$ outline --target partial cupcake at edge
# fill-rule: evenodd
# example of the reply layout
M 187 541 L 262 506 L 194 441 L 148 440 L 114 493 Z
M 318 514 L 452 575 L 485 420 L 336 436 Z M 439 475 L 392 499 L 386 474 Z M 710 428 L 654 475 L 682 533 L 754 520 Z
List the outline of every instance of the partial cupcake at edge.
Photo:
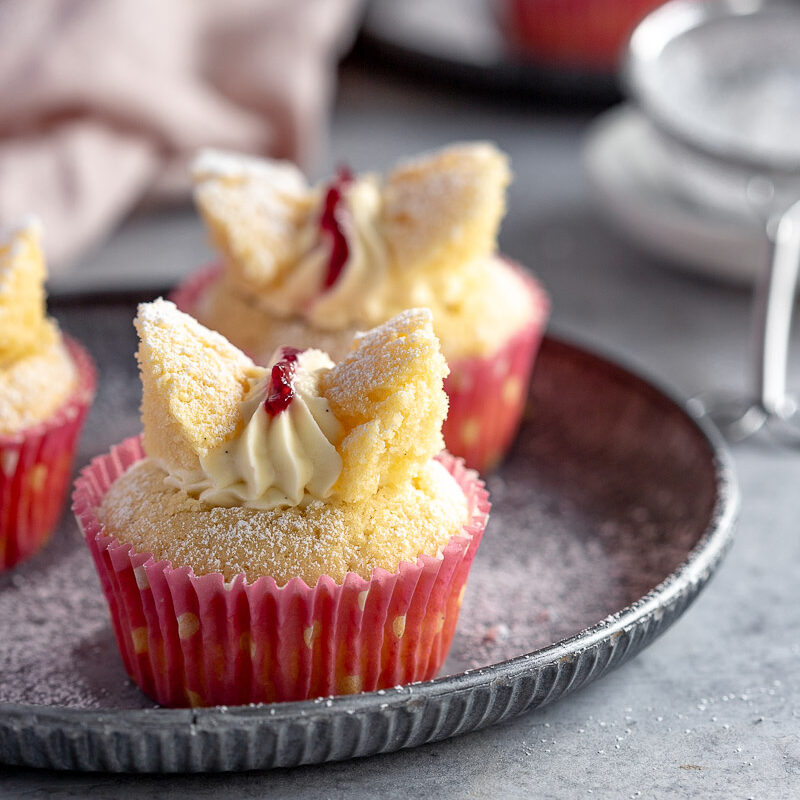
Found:
M 434 677 L 446 656 L 455 628 L 467 575 L 488 519 L 488 496 L 476 473 L 442 450 L 441 426 L 448 408 L 442 382 L 448 371 L 427 309 L 411 309 L 352 339 L 349 350 L 336 365 L 323 350 L 282 347 L 261 368 L 219 334 L 207 329 L 166 300 L 140 305 L 137 321 L 144 435 L 124 442 L 86 468 L 76 484 L 73 507 L 99 572 L 125 668 L 142 690 L 165 706 L 197 706 L 290 700 L 372 690 Z
M 248 353 L 256 362 L 264 364 L 278 345 L 323 348 L 336 360 L 346 352 L 354 332 L 380 324 L 407 307 L 427 307 L 433 311 L 434 327 L 451 372 L 444 385 L 451 402 L 443 433 L 449 451 L 464 458 L 469 466 L 484 472 L 499 463 L 516 433 L 525 403 L 530 374 L 549 311 L 547 295 L 527 271 L 497 253 L 497 233 L 505 208 L 505 194 L 511 175 L 506 156 L 490 143 L 457 144 L 401 164 L 383 178 L 376 174 L 354 175 L 342 168 L 333 179 L 312 187 L 292 164 L 211 151 L 200 154 L 194 166 L 195 199 L 222 262 L 191 275 L 172 295 L 177 305 Z
M 55 321 L 46 315 L 44 283 L 46 268 L 41 246 L 42 229 L 37 219 L 29 218 L 16 227 L 0 234 L 0 571 L 14 566 L 37 553 L 49 539 L 62 513 L 66 491 L 70 479 L 75 446 L 95 391 L 96 375 L 89 356 L 79 344 L 61 333 Z

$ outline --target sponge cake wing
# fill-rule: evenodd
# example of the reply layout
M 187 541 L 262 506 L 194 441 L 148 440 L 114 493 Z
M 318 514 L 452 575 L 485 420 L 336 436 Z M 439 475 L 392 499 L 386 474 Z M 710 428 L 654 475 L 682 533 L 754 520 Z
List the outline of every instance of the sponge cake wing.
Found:
M 397 167 L 388 175 L 383 191 L 381 226 L 393 262 L 399 270 L 456 269 L 462 264 L 495 251 L 498 228 L 505 211 L 505 191 L 512 177 L 506 156 L 490 143 L 470 143 L 452 146 L 415 159 Z
M 206 150 L 199 155 L 193 164 L 194 193 L 195 201 L 208 229 L 213 244 L 223 254 L 228 268 L 237 280 L 254 290 L 268 285 L 297 260 L 298 231 L 312 209 L 315 198 L 299 170 L 289 162 L 264 159 Z
M 142 411 L 145 449 L 148 455 L 172 469 L 195 470 L 199 465 L 198 458 L 239 433 L 243 425 L 240 408 L 241 401 L 250 387 L 266 373 L 223 337 L 201 325 L 190 316 L 179 311 L 173 303 L 161 299 L 141 305 L 134 323 L 140 338 L 138 357 L 143 388 Z
M 0 364 L 18 359 L 43 348 L 56 337 L 56 328 L 46 317 L 44 284 L 46 277 L 46 268 L 41 246 L 41 225 L 34 217 L 29 219 L 0 237 L 0 331 Z
M 447 412 L 447 399 L 443 389 L 443 380 L 448 370 L 433 329 L 431 312 L 426 309 L 411 309 L 356 338 L 351 352 L 322 378 L 321 387 L 345 433 L 338 447 L 343 464 L 341 476 L 334 489 L 346 500 L 358 500 L 375 493 L 379 485 L 401 483 L 416 474 L 420 468 L 443 448 L 441 426 Z

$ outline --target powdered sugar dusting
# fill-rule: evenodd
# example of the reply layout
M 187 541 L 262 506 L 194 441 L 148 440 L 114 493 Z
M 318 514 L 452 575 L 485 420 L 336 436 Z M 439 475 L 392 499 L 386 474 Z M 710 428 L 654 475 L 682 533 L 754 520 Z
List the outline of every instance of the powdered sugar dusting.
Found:
M 433 318 L 429 309 L 407 309 L 385 323 L 366 332 L 356 333 L 352 347 L 356 354 L 346 358 L 346 367 L 336 370 L 336 378 L 330 381 L 336 391 L 352 396 L 363 396 L 374 392 L 376 388 L 397 380 L 396 376 L 407 370 L 409 363 L 421 357 L 430 349 L 433 336 Z M 389 343 L 400 338 L 404 339 L 405 347 L 389 349 Z
M 107 609 L 91 559 L 71 521 L 42 555 L 11 572 L 0 575 L 0 702 L 52 705 L 86 708 L 98 708 L 121 703 L 128 707 L 146 707 L 152 705 L 129 681 L 123 670 L 109 624 Z
M 263 376 L 265 370 L 255 367 L 250 359 L 219 334 L 201 325 L 170 302 L 159 298 L 154 302 L 140 304 L 134 323 L 141 339 L 138 354 L 142 383 L 142 421 L 145 433 L 145 445 L 150 455 L 169 465 L 170 470 L 197 468 L 197 458 L 235 433 L 242 423 L 240 404 L 251 383 Z
M 0 365 L 0 435 L 14 433 L 49 417 L 69 396 L 74 389 L 76 376 L 75 368 L 62 341 L 57 337 L 49 346 L 7 365 Z
M 244 360 L 244 356 L 220 334 L 203 326 L 192 317 L 179 310 L 171 301 L 158 298 L 152 302 L 140 304 L 138 308 L 138 324 L 140 328 L 140 335 L 151 337 L 158 341 L 165 340 L 170 346 L 170 350 L 179 354 L 187 359 L 198 356 L 204 347 L 214 347 L 239 360 Z

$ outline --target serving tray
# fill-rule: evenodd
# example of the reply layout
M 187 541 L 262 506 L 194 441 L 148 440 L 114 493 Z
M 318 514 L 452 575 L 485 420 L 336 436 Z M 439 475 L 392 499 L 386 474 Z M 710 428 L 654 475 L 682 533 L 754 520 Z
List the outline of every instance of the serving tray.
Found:
M 64 769 L 151 772 L 249 770 L 327 761 L 396 750 L 468 732 L 555 701 L 615 668 L 647 646 L 683 613 L 714 572 L 730 541 L 738 497 L 729 457 L 715 430 L 689 416 L 680 403 L 625 369 L 565 341 L 546 338 L 536 366 L 526 417 L 506 464 L 488 479 L 493 503 L 492 518 L 472 571 L 450 656 L 438 680 L 360 695 L 263 706 L 172 710 L 155 707 L 125 676 L 90 558 L 68 513 L 47 550 L 30 562 L 0 577 L 0 763 Z M 54 309 L 66 331 L 86 342 L 98 362 L 101 387 L 78 453 L 78 464 L 138 430 L 138 382 L 134 360 L 133 303 L 120 299 L 99 303 L 72 299 Z

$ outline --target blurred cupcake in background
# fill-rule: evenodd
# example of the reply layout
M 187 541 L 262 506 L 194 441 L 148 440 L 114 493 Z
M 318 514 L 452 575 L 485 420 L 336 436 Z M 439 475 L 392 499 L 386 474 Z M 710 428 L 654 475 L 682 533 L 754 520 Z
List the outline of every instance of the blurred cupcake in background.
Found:
M 497 254 L 497 233 L 505 208 L 505 192 L 511 176 L 506 156 L 489 143 L 457 144 L 399 165 L 384 178 L 375 174 L 354 175 L 344 168 L 332 179 L 312 187 L 292 164 L 213 152 L 202 153 L 195 164 L 195 199 L 223 263 L 193 275 L 172 295 L 177 305 L 223 335 L 262 364 L 279 344 L 319 348 L 340 359 L 357 330 L 371 328 L 409 307 L 431 308 L 434 326 L 451 371 L 445 385 L 451 408 L 443 429 L 447 448 L 478 470 L 490 469 L 502 458 L 517 429 L 527 393 L 528 380 L 550 308 L 542 287 L 527 271 Z
M 667 0 L 492 0 L 500 27 L 513 50 L 524 58 L 543 65 L 611 74 L 616 72 L 624 47 L 637 24 L 649 13 Z
M 94 368 L 88 355 L 80 345 L 61 334 L 55 321 L 46 315 L 44 286 L 46 269 L 41 248 L 41 227 L 37 220 L 31 219 L 0 236 L 0 569 L 11 567 L 37 552 L 49 538 L 60 516 L 71 471 L 75 446 L 85 417 L 94 395 L 96 380 Z

